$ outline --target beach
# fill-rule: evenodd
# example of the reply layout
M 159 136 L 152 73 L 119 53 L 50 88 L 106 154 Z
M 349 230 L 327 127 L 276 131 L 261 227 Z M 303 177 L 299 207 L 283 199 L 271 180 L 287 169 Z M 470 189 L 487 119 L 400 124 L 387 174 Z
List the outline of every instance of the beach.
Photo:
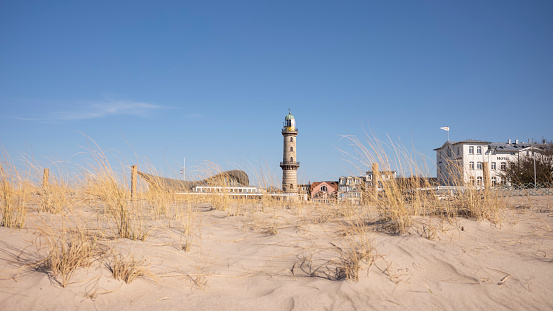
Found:
M 232 213 L 214 208 L 208 204 L 197 204 L 193 221 L 196 230 L 187 243 L 183 243 L 180 226 L 169 220 L 150 220 L 151 229 L 144 241 L 98 236 L 95 241 L 100 251 L 86 267 L 76 269 L 63 287 L 51 272 L 40 268 L 48 253 L 44 227 L 98 227 L 98 213 L 84 209 L 74 210 L 71 216 L 29 211 L 24 229 L 0 227 L 1 242 L 0 265 L 0 301 L 6 310 L 139 310 L 162 309 L 205 310 L 406 310 L 545 310 L 553 308 L 552 288 L 553 284 L 553 202 L 549 196 L 508 198 L 499 223 L 460 217 L 451 218 L 418 216 L 405 234 L 387 233 L 382 223 L 366 221 L 359 232 L 344 221 L 348 213 L 356 213 L 356 206 L 280 206 Z M 129 283 L 113 277 L 110 267 L 114 252 L 124 258 L 133 258 L 144 272 Z M 359 257 L 358 266 L 347 276 L 349 260 L 356 250 Z

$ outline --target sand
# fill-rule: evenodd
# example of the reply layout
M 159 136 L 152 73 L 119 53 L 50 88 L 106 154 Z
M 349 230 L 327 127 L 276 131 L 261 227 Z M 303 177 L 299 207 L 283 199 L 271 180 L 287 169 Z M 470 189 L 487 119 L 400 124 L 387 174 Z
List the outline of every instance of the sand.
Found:
M 260 310 L 553 310 L 553 197 L 518 197 L 509 199 L 509 206 L 501 212 L 502 220 L 499 224 L 462 218 L 447 221 L 437 218 L 416 218 L 415 225 L 404 235 L 395 235 L 380 231 L 375 223 L 367 236 L 373 248 L 373 264 L 360 266 L 358 280 L 335 280 L 333 274 L 342 251 L 347 251 L 350 240 L 337 220 L 323 215 L 318 218 L 309 213 L 290 210 L 274 210 L 243 216 L 231 216 L 226 212 L 200 205 L 196 222 L 198 230 L 188 251 L 182 251 L 183 242 L 177 227 L 165 222 L 152 220 L 154 229 L 144 242 L 126 239 L 102 240 L 104 248 L 132 255 L 143 261 L 150 274 L 139 278 L 129 284 L 113 278 L 103 259 L 93 262 L 90 267 L 78 269 L 64 289 L 47 271 L 35 268 L 45 256 L 45 243 L 36 229 L 45 223 L 55 223 L 61 216 L 37 212 L 28 213 L 26 229 L 0 228 L 0 306 L 5 310 Z M 81 213 L 79 217 L 88 217 L 93 214 Z

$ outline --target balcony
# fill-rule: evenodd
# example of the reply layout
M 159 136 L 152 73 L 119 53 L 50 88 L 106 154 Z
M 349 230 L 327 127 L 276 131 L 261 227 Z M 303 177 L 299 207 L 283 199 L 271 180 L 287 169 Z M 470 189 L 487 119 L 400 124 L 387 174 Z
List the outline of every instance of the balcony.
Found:
M 298 167 L 300 166 L 300 162 L 280 162 L 280 167 L 286 166 L 291 167 Z
M 290 133 L 291 134 L 297 134 L 298 132 L 298 128 L 295 128 L 292 130 L 284 128 L 282 130 L 282 134 Z

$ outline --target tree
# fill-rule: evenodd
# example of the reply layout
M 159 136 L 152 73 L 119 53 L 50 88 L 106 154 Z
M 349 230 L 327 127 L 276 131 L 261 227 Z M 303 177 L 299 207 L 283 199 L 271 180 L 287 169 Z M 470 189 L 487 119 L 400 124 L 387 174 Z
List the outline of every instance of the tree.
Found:
M 513 184 L 532 184 L 535 182 L 540 183 L 553 183 L 553 146 L 552 142 L 544 143 L 536 147 L 540 149 L 540 152 L 536 151 L 533 155 L 523 156 L 516 160 L 508 162 L 506 169 L 502 174 L 502 178 L 509 181 Z M 534 162 L 535 164 L 536 180 L 534 181 Z

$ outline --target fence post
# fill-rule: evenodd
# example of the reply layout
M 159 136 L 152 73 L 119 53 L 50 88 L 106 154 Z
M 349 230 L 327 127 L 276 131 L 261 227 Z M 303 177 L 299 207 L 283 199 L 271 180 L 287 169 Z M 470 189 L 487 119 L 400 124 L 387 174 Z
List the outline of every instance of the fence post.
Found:
M 132 165 L 131 168 L 131 200 L 134 200 L 136 195 L 137 181 L 137 165 Z
M 483 172 L 484 186 L 486 189 L 490 188 L 490 171 L 489 162 L 484 162 L 482 163 L 483 167 Z
M 44 190 L 47 190 L 49 183 L 49 169 L 47 168 L 45 168 L 43 172 L 43 181 L 42 185 Z
M 373 196 L 376 200 L 378 197 L 379 177 L 380 174 L 379 173 L 378 163 L 373 163 L 372 166 L 372 190 Z

